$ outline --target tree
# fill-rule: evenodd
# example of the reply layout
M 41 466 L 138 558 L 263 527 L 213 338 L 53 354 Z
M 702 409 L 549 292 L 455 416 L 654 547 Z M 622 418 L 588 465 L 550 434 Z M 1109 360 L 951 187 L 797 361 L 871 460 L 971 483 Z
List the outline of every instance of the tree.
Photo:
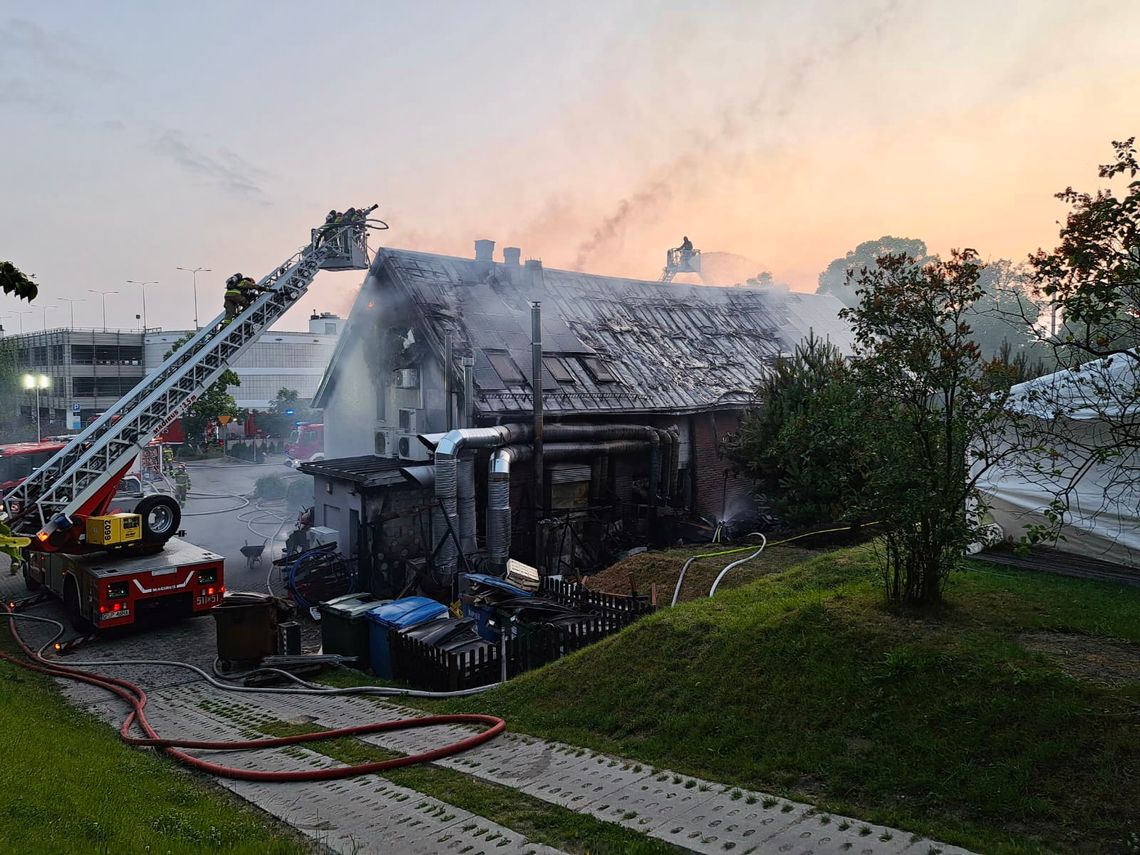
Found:
M 274 436 L 286 436 L 297 422 L 311 422 L 319 418 L 319 413 L 309 408 L 309 401 L 300 399 L 298 391 L 282 387 L 270 405 L 267 413 L 259 417 L 258 423 L 267 434 Z
M 981 501 L 975 488 L 978 479 L 995 461 L 992 441 L 1006 416 L 1003 396 L 992 394 L 967 316 L 984 294 L 979 280 L 983 267 L 973 250 L 954 251 L 948 262 L 935 258 L 924 263 L 903 253 L 881 255 L 874 264 L 849 275 L 860 301 L 840 314 L 852 322 L 855 340 L 854 374 L 868 406 L 861 410 L 861 429 L 876 458 L 864 494 L 864 512 L 883 527 L 885 543 L 884 577 L 890 601 L 928 606 L 940 602 L 945 580 L 967 545 L 978 537 L 978 515 L 966 512 L 969 504 Z
M 1044 350 L 1037 347 L 1038 334 L 1033 330 L 1040 317 L 1040 307 L 1031 297 L 1032 287 L 1027 270 L 1004 258 L 987 263 L 980 271 L 978 284 L 983 294 L 965 315 L 973 331 L 973 339 L 979 345 L 983 358 L 992 359 L 1005 352 L 1011 359 L 1026 351 L 1027 359 L 1039 359 L 1045 356 Z
M 1050 253 L 1040 249 L 1029 258 L 1033 282 L 1064 318 L 1064 332 L 1055 343 L 1064 365 L 1073 366 L 1091 358 L 1118 356 L 1140 362 L 1140 275 L 1140 169 L 1133 138 L 1113 142 L 1115 162 L 1099 167 L 1100 178 L 1113 179 L 1125 175 L 1131 179 L 1120 196 L 1112 188 L 1099 190 L 1094 194 L 1077 192 L 1071 187 L 1055 195 L 1072 208 L 1060 233 L 1061 243 Z
M 1118 506 L 1135 508 L 1140 462 L 1140 234 L 1140 166 L 1133 138 L 1113 142 L 1114 162 L 1100 166 L 1097 174 L 1111 185 L 1090 194 L 1069 187 L 1055 196 L 1071 206 L 1056 247 L 1048 252 L 1040 249 L 1028 259 L 1033 283 L 1063 321 L 1060 331 L 1049 340 L 1061 371 L 1047 382 L 1036 384 L 1019 399 L 1019 406 L 1040 416 L 1023 435 L 1022 451 L 1032 462 L 1042 484 L 1055 495 L 1047 514 L 1050 524 L 1030 531 L 1030 541 L 1056 538 L 1066 521 L 1071 497 L 1083 479 L 1095 470 L 1095 492 L 1105 497 L 1101 507 L 1081 509 L 1088 520 Z
M 798 345 L 792 355 L 779 358 L 770 374 L 763 378 L 755 391 L 756 405 L 746 411 L 739 430 L 726 439 L 725 452 L 740 470 L 755 479 L 781 519 L 792 526 L 809 526 L 849 518 L 859 505 L 871 460 L 860 430 L 859 397 L 853 375 L 841 351 L 831 343 L 810 336 Z
M 32 301 L 38 295 L 38 287 L 33 278 L 23 273 L 10 262 L 2 261 L 0 265 L 0 289 L 4 294 L 11 295 L 23 300 Z
M 816 294 L 831 294 L 839 299 L 845 306 L 852 307 L 858 305 L 858 296 L 853 289 L 851 275 L 862 269 L 874 266 L 878 258 L 888 254 L 905 254 L 920 263 L 926 260 L 927 252 L 926 244 L 922 240 L 889 236 L 883 236 L 878 239 L 861 243 L 844 257 L 833 260 L 819 276 L 819 284 Z
M 183 415 L 182 420 L 186 435 L 189 441 L 196 443 L 203 440 L 208 423 L 217 421 L 219 416 L 237 417 L 240 412 L 233 397 L 228 392 L 228 387 L 240 387 L 240 377 L 230 369 L 226 369 L 215 383 L 203 392 Z M 164 354 L 164 360 L 191 339 L 192 334 L 188 333 L 172 344 L 171 349 Z

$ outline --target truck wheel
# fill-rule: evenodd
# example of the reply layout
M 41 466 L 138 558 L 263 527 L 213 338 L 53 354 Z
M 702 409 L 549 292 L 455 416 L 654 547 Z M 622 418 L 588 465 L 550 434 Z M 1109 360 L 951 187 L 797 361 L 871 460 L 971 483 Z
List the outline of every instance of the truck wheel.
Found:
M 34 579 L 30 576 L 27 564 L 22 562 L 22 574 L 24 583 L 27 590 L 31 592 L 37 591 L 42 587 L 40 582 Z
M 136 511 L 142 518 L 142 540 L 149 543 L 164 542 L 173 536 L 178 529 L 181 519 L 181 510 L 177 502 L 173 497 L 165 495 L 153 495 L 145 498 L 138 504 Z
M 94 628 L 92 623 L 81 615 L 78 586 L 73 578 L 68 577 L 65 582 L 64 595 L 64 610 L 69 622 L 76 631 L 83 634 L 91 633 Z

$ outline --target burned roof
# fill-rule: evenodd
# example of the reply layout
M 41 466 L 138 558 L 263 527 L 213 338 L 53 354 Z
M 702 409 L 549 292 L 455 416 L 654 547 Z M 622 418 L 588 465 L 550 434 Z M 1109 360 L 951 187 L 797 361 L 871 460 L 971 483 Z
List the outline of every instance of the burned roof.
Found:
M 370 272 L 376 287 L 396 289 L 412 303 L 417 320 L 437 353 L 442 353 L 445 334 L 450 333 L 455 354 L 474 356 L 475 407 L 481 417 L 521 414 L 531 412 L 531 301 L 541 302 L 543 358 L 542 384 L 545 410 L 551 414 L 683 412 L 739 408 L 776 357 L 791 350 L 810 331 L 849 352 L 852 333 L 838 315 L 841 304 L 834 297 L 751 287 L 719 287 L 653 282 L 545 268 L 532 261 L 523 266 L 388 248 L 378 251 Z

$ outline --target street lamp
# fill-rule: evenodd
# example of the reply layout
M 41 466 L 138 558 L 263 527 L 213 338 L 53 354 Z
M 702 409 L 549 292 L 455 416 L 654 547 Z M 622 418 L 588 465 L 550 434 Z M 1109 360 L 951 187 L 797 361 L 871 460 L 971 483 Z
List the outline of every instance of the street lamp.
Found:
M 51 380 L 48 376 L 41 374 L 36 375 L 30 374 L 24 374 L 22 378 L 23 388 L 28 391 L 35 390 L 35 406 L 37 437 L 37 441 L 42 440 L 42 436 L 40 416 L 40 390 L 50 388 Z
M 195 330 L 199 329 L 196 281 L 196 276 L 198 272 L 212 272 L 212 269 L 199 267 L 194 268 L 176 267 L 177 270 L 192 273 L 193 281 L 194 307 L 194 318 Z
M 106 320 L 105 299 L 106 295 L 111 294 L 118 294 L 119 292 L 111 290 L 87 289 L 91 293 L 101 294 L 102 300 L 102 308 L 103 330 L 105 333 L 107 330 Z
M 126 280 L 126 284 L 132 284 L 139 285 L 142 296 L 142 323 L 144 334 L 147 328 L 146 317 L 145 286 L 159 283 L 156 281 L 144 281 Z
M 68 302 L 70 306 L 70 328 L 74 329 L 74 302 L 84 302 L 83 298 L 67 298 L 61 296 L 56 298 Z
M 43 331 L 47 331 L 47 324 L 46 315 L 48 308 L 52 308 L 57 307 L 53 304 L 42 304 L 38 307 L 41 308 L 43 312 Z
M 10 314 L 17 316 L 19 319 L 19 331 L 22 336 L 23 332 L 23 323 L 22 316 L 30 313 L 31 312 L 26 310 L 24 311 L 12 311 Z

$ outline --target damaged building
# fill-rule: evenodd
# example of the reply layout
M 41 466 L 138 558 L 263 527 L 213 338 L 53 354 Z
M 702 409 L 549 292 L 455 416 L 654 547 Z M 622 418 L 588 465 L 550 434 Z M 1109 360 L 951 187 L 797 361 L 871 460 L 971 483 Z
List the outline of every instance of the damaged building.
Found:
M 639 544 L 672 542 L 701 526 L 748 513 L 752 484 L 734 473 L 719 451 L 722 438 L 735 429 L 759 379 L 776 358 L 810 332 L 850 349 L 850 334 L 834 297 L 768 289 L 668 284 L 549 269 L 508 246 L 496 262 L 493 241 L 479 240 L 471 259 L 392 249 L 378 251 L 313 403 L 325 411 L 325 460 L 301 467 L 315 477 L 315 524 L 335 531 L 377 593 L 395 593 L 418 579 L 422 587 L 447 586 L 456 572 L 475 568 L 497 572 L 513 557 L 553 574 L 588 571 L 605 565 L 620 551 Z

